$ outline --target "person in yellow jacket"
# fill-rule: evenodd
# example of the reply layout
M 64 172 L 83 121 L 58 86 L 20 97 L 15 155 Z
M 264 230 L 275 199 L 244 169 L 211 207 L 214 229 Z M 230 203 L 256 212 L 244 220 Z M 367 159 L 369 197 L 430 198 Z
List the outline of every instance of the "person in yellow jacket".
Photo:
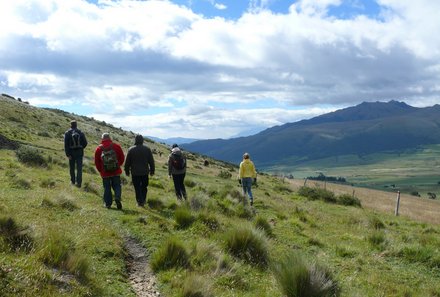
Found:
M 243 190 L 243 194 L 244 196 L 248 195 L 250 202 L 251 207 L 253 204 L 253 196 L 251 188 L 253 182 L 256 182 L 256 179 L 257 175 L 254 163 L 250 160 L 250 157 L 248 153 L 243 154 L 243 160 L 240 164 L 239 171 L 239 181 L 242 186 Z

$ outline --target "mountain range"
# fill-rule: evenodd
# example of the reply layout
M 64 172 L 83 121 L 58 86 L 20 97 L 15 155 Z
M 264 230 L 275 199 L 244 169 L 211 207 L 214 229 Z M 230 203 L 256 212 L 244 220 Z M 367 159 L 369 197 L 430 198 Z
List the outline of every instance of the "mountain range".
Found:
M 289 165 L 297 165 L 305 162 L 334 156 L 353 155 L 365 155 L 383 152 L 400 151 L 415 148 L 424 145 L 440 143 L 440 105 L 421 108 L 411 106 L 403 102 L 393 101 L 386 102 L 364 102 L 358 105 L 339 110 L 309 119 L 270 128 L 252 136 L 235 138 L 226 140 L 222 139 L 202 140 L 185 145 L 185 149 L 213 157 L 222 160 L 236 163 L 240 161 L 244 152 L 250 153 L 253 160 L 258 162 L 261 168 L 278 164 Z

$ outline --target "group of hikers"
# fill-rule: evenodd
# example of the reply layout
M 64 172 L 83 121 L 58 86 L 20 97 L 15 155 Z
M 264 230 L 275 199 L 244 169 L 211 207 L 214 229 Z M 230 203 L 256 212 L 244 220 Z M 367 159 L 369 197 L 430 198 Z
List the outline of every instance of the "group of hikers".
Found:
M 151 150 L 148 146 L 144 145 L 144 137 L 141 135 L 136 135 L 134 141 L 134 145 L 129 148 L 126 155 L 119 144 L 112 140 L 109 133 L 103 133 L 101 139 L 101 143 L 96 147 L 94 155 L 95 166 L 102 178 L 104 192 L 103 196 L 104 206 L 110 209 L 113 203 L 113 195 L 117 209 L 122 209 L 122 203 L 121 201 L 122 193 L 121 181 L 122 167 L 127 177 L 131 175 L 137 203 L 140 208 L 145 206 L 148 189 L 149 177 L 155 175 L 155 161 Z M 73 119 L 70 123 L 70 129 L 65 132 L 64 137 L 64 147 L 65 153 L 69 160 L 69 168 L 71 184 L 79 188 L 82 186 L 82 173 L 84 150 L 88 144 L 87 140 L 83 132 L 77 126 L 77 122 Z M 173 179 L 175 193 L 178 200 L 187 200 L 187 194 L 184 182 L 186 172 L 187 164 L 185 155 L 177 144 L 173 144 L 168 159 L 168 176 Z M 243 189 L 243 194 L 248 197 L 251 205 L 253 205 L 252 183 L 256 183 L 256 169 L 248 153 L 244 153 L 240 166 L 238 179 Z

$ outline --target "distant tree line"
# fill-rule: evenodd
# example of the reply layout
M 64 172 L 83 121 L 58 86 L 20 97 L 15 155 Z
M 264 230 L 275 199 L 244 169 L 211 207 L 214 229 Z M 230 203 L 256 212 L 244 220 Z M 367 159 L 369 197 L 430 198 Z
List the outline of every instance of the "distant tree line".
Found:
M 310 180 L 325 181 L 334 182 L 345 183 L 347 182 L 345 178 L 343 177 L 341 177 L 327 176 L 320 172 L 318 176 L 310 176 L 306 178 Z

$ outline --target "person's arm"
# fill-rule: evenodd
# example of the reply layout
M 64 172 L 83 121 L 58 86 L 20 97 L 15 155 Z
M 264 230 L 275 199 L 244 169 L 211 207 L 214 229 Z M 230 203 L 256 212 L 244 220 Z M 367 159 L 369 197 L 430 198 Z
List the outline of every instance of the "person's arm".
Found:
M 82 141 L 83 149 L 84 149 L 86 148 L 88 144 L 85 134 L 82 132 L 81 131 Z
M 130 174 L 130 169 L 132 161 L 132 154 L 129 149 L 126 156 L 124 167 L 124 171 L 127 176 L 131 175 Z
M 155 164 L 153 155 L 150 149 L 149 151 L 149 155 L 148 159 L 150 174 L 151 176 L 155 174 Z
M 116 151 L 118 158 L 118 163 L 121 168 L 122 166 L 123 165 L 125 160 L 125 156 L 123 151 L 120 145 L 116 144 L 112 144 L 116 146 Z
M 171 154 L 168 159 L 168 175 L 171 176 L 172 174 L 172 161 L 171 157 L 172 159 Z
M 102 154 L 101 148 L 102 147 L 98 146 L 95 151 L 94 159 L 95 163 L 95 166 L 99 173 L 100 172 L 102 171 L 102 167 L 101 152 Z
M 71 154 L 69 144 L 69 132 L 66 132 L 64 136 L 64 148 L 66 156 L 70 158 Z

